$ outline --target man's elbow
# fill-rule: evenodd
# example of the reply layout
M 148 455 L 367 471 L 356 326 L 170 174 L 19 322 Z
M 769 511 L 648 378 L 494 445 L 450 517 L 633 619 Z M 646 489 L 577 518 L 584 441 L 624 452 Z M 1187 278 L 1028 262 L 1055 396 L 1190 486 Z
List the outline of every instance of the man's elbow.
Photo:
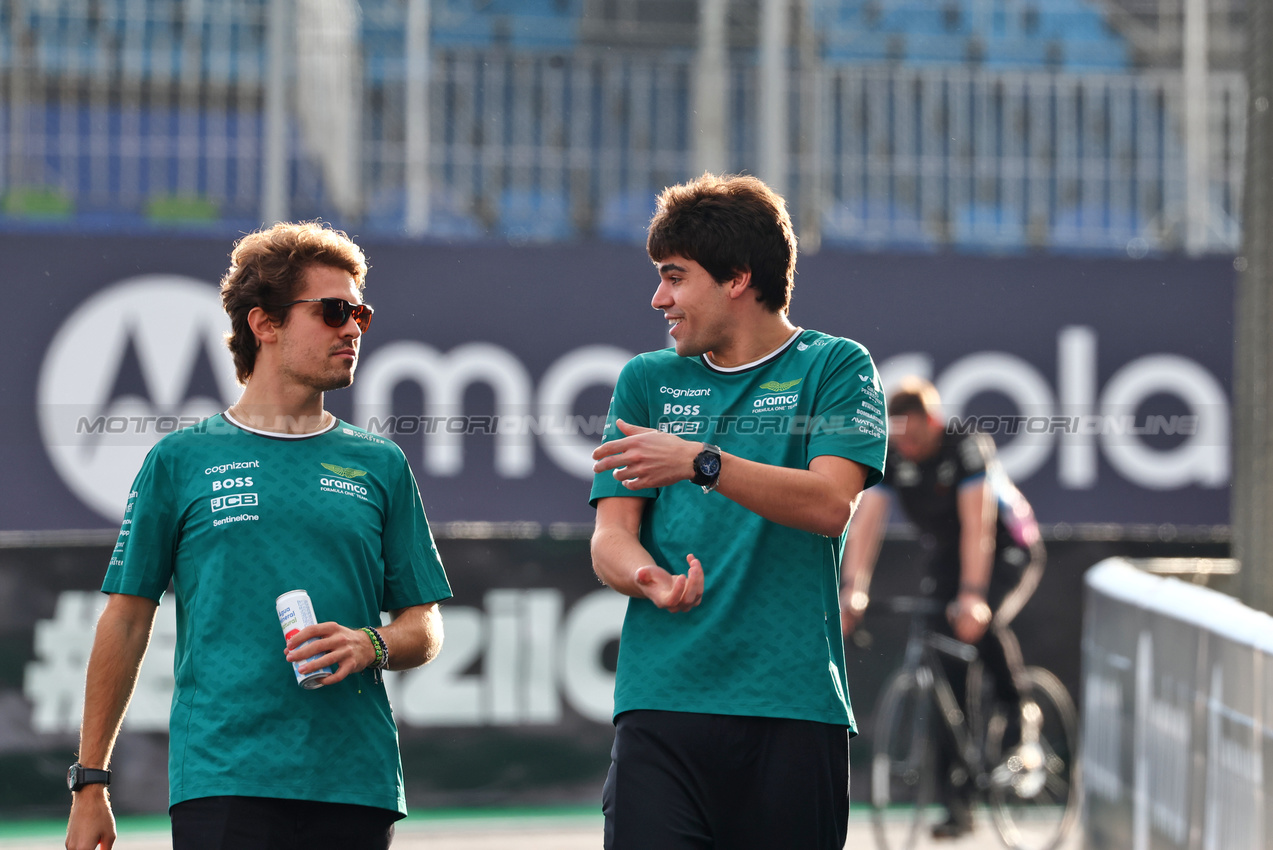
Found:
M 850 499 L 833 499 L 826 502 L 819 521 L 818 533 L 828 537 L 839 537 L 844 534 L 851 520 L 858 502 L 857 495 Z
M 443 620 L 440 608 L 435 605 L 425 613 L 423 620 L 423 639 L 420 644 L 418 657 L 410 667 L 417 667 L 427 664 L 435 659 L 441 651 L 444 641 L 444 631 Z

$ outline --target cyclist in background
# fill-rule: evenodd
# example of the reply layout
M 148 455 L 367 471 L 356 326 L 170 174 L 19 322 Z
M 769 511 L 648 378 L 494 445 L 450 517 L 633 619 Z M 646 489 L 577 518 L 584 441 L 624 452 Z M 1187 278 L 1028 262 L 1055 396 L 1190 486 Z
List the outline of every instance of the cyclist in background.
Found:
M 841 615 L 845 637 L 854 631 L 869 603 L 869 585 L 887 520 L 892 491 L 919 532 L 927 557 L 921 592 L 944 603 L 945 617 L 935 617 L 931 629 L 975 646 L 993 680 L 996 697 L 1005 703 L 1021 705 L 1025 731 L 1038 722 L 1024 684 L 1022 655 L 1015 637 L 1007 627 L 1036 589 L 1046 559 L 1032 508 L 1002 470 L 991 437 L 973 432 L 954 433 L 947 428 L 936 389 L 927 381 L 909 377 L 889 397 L 889 452 L 882 486 L 865 491 L 849 532 L 841 597 Z M 933 827 L 934 838 L 955 838 L 972 830 L 971 803 L 974 790 L 953 756 L 951 736 L 938 733 L 938 797 L 948 811 L 947 819 Z M 955 694 L 965 709 L 967 664 L 943 654 L 943 663 Z

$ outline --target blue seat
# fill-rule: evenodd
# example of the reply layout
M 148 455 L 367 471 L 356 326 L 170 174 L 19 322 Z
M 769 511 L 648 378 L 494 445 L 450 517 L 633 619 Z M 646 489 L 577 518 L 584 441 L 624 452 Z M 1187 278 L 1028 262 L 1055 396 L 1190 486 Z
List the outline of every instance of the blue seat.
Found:
M 1017 38 L 990 38 L 985 43 L 984 63 L 987 67 L 998 68 L 1014 68 L 1023 69 L 1048 67 L 1053 53 L 1052 44 L 1041 39 Z
M 938 249 L 938 243 L 915 210 L 900 208 L 888 199 L 856 199 L 832 204 L 824 212 L 822 218 L 822 238 L 825 243 L 874 250 L 890 249 L 908 251 L 930 252 Z
M 499 226 L 500 234 L 513 243 L 562 241 L 575 237 L 575 230 L 571 218 L 569 200 L 562 194 L 554 192 L 543 192 L 532 189 L 510 188 L 501 194 Z
M 890 42 L 890 37 L 882 33 L 853 33 L 838 32 L 829 34 L 824 44 L 824 59 L 833 62 L 856 63 L 873 63 L 884 62 L 897 58 L 895 54 L 896 46 Z
M 450 192 L 440 191 L 430 195 L 428 223 L 426 237 L 458 241 L 479 240 L 487 237 L 486 229 L 461 201 Z M 363 226 L 369 232 L 399 236 L 405 234 L 406 192 L 401 187 L 378 192 L 369 200 Z
M 649 191 L 635 191 L 616 194 L 606 199 L 601 206 L 597 221 L 596 232 L 600 238 L 610 241 L 638 244 L 645 244 L 649 224 L 656 207 L 656 193 Z
M 931 34 L 910 34 L 906 42 L 906 58 L 908 62 L 916 64 L 957 64 L 966 62 L 969 57 L 969 41 L 965 36 L 946 34 L 935 35 Z
M 1122 70 L 1128 68 L 1130 64 L 1127 45 L 1120 40 L 1109 40 L 1097 42 L 1068 41 L 1062 46 L 1064 68 L 1071 70 Z
M 1112 207 L 1102 204 L 1067 207 L 1056 212 L 1052 219 L 1048 235 L 1050 249 L 1059 252 L 1089 253 L 1103 248 L 1113 253 L 1124 253 L 1132 241 L 1139 238 L 1147 223 L 1140 221 L 1133 211 L 1118 207 Z
M 983 252 L 1010 252 L 1023 250 L 1028 246 L 1025 220 L 1021 210 L 1015 206 L 983 202 L 970 202 L 957 211 L 952 222 L 952 241 L 955 248 L 962 251 Z

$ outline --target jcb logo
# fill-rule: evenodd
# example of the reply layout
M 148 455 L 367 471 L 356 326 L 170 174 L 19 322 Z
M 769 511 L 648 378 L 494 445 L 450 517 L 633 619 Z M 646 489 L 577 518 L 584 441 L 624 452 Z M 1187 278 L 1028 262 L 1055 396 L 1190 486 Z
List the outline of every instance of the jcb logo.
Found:
M 256 493 L 241 493 L 215 497 L 211 499 L 211 509 L 214 513 L 222 510 L 245 507 L 254 506 L 258 505 L 258 497 Z

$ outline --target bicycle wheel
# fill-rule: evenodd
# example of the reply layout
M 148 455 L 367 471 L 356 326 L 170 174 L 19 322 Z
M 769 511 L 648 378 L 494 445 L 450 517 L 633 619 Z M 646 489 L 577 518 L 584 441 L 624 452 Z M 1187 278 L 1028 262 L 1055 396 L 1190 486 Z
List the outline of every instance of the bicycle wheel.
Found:
M 1023 850 L 1053 850 L 1063 841 L 1077 818 L 1079 802 L 1079 772 L 1076 710 L 1066 689 L 1052 673 L 1036 666 L 1025 671 L 1031 686 L 1034 701 L 1040 711 L 1038 742 L 1034 744 L 1016 730 L 1020 722 L 1011 722 L 1003 707 L 996 710 L 987 732 L 986 747 L 989 781 L 986 791 L 993 821 L 1006 846 Z
M 931 690 L 921 687 L 916 672 L 904 670 L 892 675 L 882 694 L 875 709 L 872 736 L 871 787 L 872 822 L 878 845 L 883 850 L 908 850 L 927 837 L 931 828 L 933 792 L 933 757 L 930 745 L 930 721 L 933 709 Z

